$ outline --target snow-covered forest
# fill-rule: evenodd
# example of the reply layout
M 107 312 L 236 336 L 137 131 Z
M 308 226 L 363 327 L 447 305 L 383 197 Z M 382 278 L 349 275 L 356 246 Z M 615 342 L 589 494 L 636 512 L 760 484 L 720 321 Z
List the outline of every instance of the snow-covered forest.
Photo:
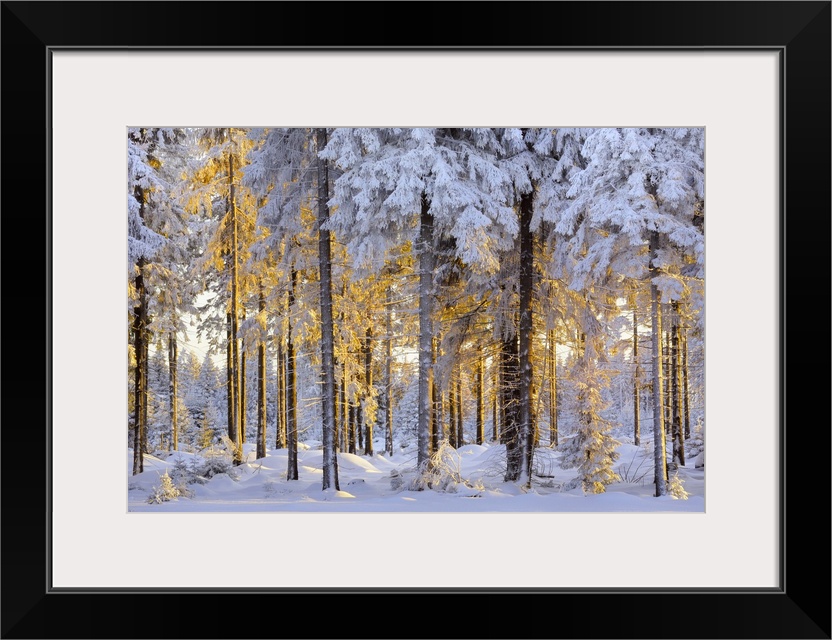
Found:
M 128 129 L 128 345 L 127 446 L 128 502 L 130 511 L 704 511 L 704 128 L 330 128 Z

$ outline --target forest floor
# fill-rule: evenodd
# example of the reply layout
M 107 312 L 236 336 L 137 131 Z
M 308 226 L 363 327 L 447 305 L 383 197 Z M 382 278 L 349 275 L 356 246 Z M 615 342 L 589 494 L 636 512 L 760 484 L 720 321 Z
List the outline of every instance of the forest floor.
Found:
M 578 470 L 560 468 L 560 452 L 542 446 L 536 450 L 532 487 L 528 489 L 504 481 L 505 446 L 497 444 L 468 444 L 456 450 L 447 447 L 430 488 L 416 489 L 416 445 L 397 446 L 392 457 L 383 452 L 383 440 L 375 440 L 375 455 L 337 454 L 339 490 L 322 491 L 322 450 L 319 442 L 301 442 L 298 448 L 298 481 L 287 481 L 288 450 L 272 449 L 264 459 L 255 459 L 254 444 L 244 444 L 245 462 L 222 473 L 194 482 L 207 457 L 213 457 L 221 468 L 228 455 L 218 449 L 197 454 L 180 452 L 144 456 L 144 473 L 132 476 L 132 450 L 128 449 L 127 460 L 128 512 L 376 512 L 630 512 L 705 512 L 704 467 L 697 467 L 697 460 L 690 460 L 675 472 L 687 497 L 654 497 L 652 442 L 643 438 L 640 447 L 624 441 L 618 448 L 619 458 L 613 467 L 623 479 L 607 486 L 604 494 L 585 494 L 580 487 L 568 488 Z M 165 472 L 189 495 L 161 492 Z

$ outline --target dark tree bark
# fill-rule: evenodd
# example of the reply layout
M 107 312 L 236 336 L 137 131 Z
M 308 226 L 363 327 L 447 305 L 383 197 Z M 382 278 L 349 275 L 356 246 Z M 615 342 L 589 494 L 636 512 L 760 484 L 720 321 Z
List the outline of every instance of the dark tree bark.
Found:
M 336 376 L 335 383 L 335 439 L 336 452 L 342 452 L 342 447 L 341 445 L 343 437 L 343 425 L 341 421 L 341 384 L 338 378 Z M 336 357 L 335 362 L 336 371 L 338 371 L 339 365 Z
M 178 423 L 178 387 L 177 372 L 178 350 L 177 338 L 175 332 L 170 332 L 168 339 L 168 360 L 169 382 L 171 432 L 172 446 L 174 451 L 178 451 L 178 440 L 179 436 Z
M 368 327 L 366 331 L 364 343 L 364 372 L 366 392 L 365 397 L 366 401 L 370 401 L 372 396 L 373 383 L 372 368 L 372 329 Z M 374 456 L 373 443 L 373 422 L 365 417 L 364 455 L 370 456 Z
M 448 393 L 448 410 L 449 422 L 448 433 L 450 446 L 458 449 L 457 438 L 457 426 L 456 424 L 457 412 L 456 387 L 452 369 L 452 373 Z
M 285 378 L 286 366 L 282 335 L 278 337 L 276 360 L 277 364 L 276 387 L 276 399 L 275 403 L 276 411 L 276 436 L 275 445 L 277 449 L 281 449 L 286 448 L 286 407 L 285 403 L 286 395 Z
M 671 435 L 672 418 L 671 393 L 670 385 L 671 381 L 670 331 L 664 329 L 663 334 L 663 397 L 664 421 L 665 431 L 667 435 Z M 663 304 L 661 311 L 662 317 L 666 317 L 666 308 Z
M 511 334 L 503 339 L 502 353 L 503 363 L 501 368 L 502 378 L 501 382 L 503 415 L 501 438 L 506 447 L 507 464 L 505 478 L 505 482 L 513 482 L 518 480 L 520 472 L 522 452 L 520 438 L 520 397 L 519 380 L 520 376 L 519 363 L 519 345 L 516 333 L 516 328 L 512 324 Z
M 432 295 L 434 270 L 433 229 L 433 217 L 430 211 L 427 195 L 423 192 L 421 202 L 419 250 L 419 340 L 418 423 L 417 440 L 418 446 L 417 463 L 419 467 L 427 463 L 430 457 L 430 446 L 432 441 L 431 426 L 434 411 L 432 399 L 433 352 L 432 319 Z
M 149 349 L 151 338 L 151 332 L 147 329 L 149 322 L 147 315 L 147 310 L 145 310 L 145 336 L 143 342 L 143 355 L 142 359 L 144 363 L 143 372 L 143 389 L 142 400 L 143 408 L 142 410 L 145 417 L 145 428 L 142 429 L 141 449 L 143 453 L 150 453 L 147 440 L 147 420 L 149 416 L 148 404 L 149 402 L 149 384 L 148 380 L 149 368 Z
M 457 429 L 456 446 L 460 447 L 464 446 L 463 406 L 462 387 L 462 373 L 458 364 L 456 382 L 457 387 L 456 396 L 456 404 L 457 412 L 456 425 Z
M 145 334 L 147 322 L 147 304 L 143 273 L 146 260 L 142 257 L 137 262 L 138 272 L 135 278 L 135 286 L 138 304 L 134 309 L 133 334 L 136 365 L 134 372 L 134 419 L 133 464 L 132 474 L 136 475 L 143 472 L 143 452 L 146 427 L 146 415 L 144 399 L 146 395 L 145 382 L 145 375 L 147 364 L 145 357 Z M 143 199 L 139 199 L 140 205 L 143 209 Z
M 340 390 L 340 402 L 342 414 L 341 419 L 342 424 L 341 433 L 341 451 L 348 451 L 349 429 L 349 420 L 348 416 L 349 408 L 347 400 L 347 367 L 345 361 L 342 366 L 342 372 Z M 350 453 L 355 453 L 351 449 Z
M 319 257 L 320 281 L 322 380 L 322 423 L 323 465 L 322 490 L 334 489 L 339 490 L 336 447 L 335 446 L 334 381 L 335 375 L 332 302 L 331 259 L 331 233 L 325 227 L 330 215 L 328 203 L 329 197 L 328 163 L 318 155 L 317 160 Z M 316 144 L 319 154 L 327 144 L 327 130 L 319 127 L 316 131 Z
M 265 336 L 262 336 L 258 348 L 258 406 L 257 447 L 256 456 L 258 459 L 266 457 L 267 406 L 267 400 L 266 396 L 267 386 L 266 363 L 266 341 Z M 261 280 L 259 283 L 258 310 L 261 315 L 265 314 L 266 304 Z
M 633 423 L 634 443 L 636 446 L 640 445 L 640 398 L 641 368 L 639 359 L 638 322 L 637 310 L 635 306 L 633 308 L 633 361 L 634 365 L 633 386 Z
M 229 430 L 229 437 L 234 444 L 234 464 L 239 465 L 242 461 L 241 405 L 239 401 L 241 393 L 239 370 L 240 357 L 238 335 L 238 264 L 239 260 L 238 251 L 238 225 L 236 203 L 236 186 L 234 180 L 234 153 L 229 153 L 228 161 L 229 167 L 229 207 L 232 233 L 230 253 L 231 267 L 231 294 L 230 301 L 232 360 L 231 365 L 231 385 L 233 389 L 232 397 L 228 401 L 232 403 L 232 424 Z M 229 129 L 229 138 L 231 133 Z
M 443 438 L 443 431 L 442 392 L 436 378 L 435 369 L 438 347 L 438 337 L 433 337 L 432 344 L 431 379 L 432 420 L 431 439 L 431 455 L 438 450 Z
M 484 389 L 485 367 L 484 360 L 480 347 L 478 350 L 476 376 L 475 380 L 476 392 L 476 444 L 482 445 L 484 441 L 484 413 L 485 409 L 484 402 Z
M 549 349 L 549 404 L 550 436 L 550 447 L 558 447 L 558 412 L 557 389 L 557 347 L 555 335 L 555 331 L 553 329 L 549 331 L 548 339 Z
M 684 429 L 685 439 L 690 439 L 690 399 L 689 380 L 688 357 L 688 340 L 687 333 L 683 331 L 682 344 L 682 395 L 684 403 Z
M 537 421 L 538 419 L 538 413 L 537 408 L 539 405 L 538 400 L 538 393 L 534 379 L 532 380 L 531 399 L 531 409 L 530 440 L 531 442 L 529 452 L 531 466 L 531 457 L 540 443 L 540 435 Z
M 651 330 L 652 346 L 653 407 L 654 465 L 655 494 L 657 497 L 667 495 L 667 474 L 666 445 L 664 423 L 661 339 L 662 331 L 661 304 L 659 298 L 658 288 L 654 281 L 659 275 L 659 269 L 655 264 L 659 245 L 658 238 L 658 233 L 654 231 L 650 235 L 650 246 L 651 258 L 650 267 L 651 289 L 651 306 L 652 326 Z
M 143 472 L 143 457 L 146 434 L 147 413 L 146 408 L 146 377 L 147 361 L 146 357 L 147 306 L 144 278 L 145 256 L 139 256 L 137 263 L 137 270 L 134 282 L 137 299 L 137 304 L 134 308 L 133 330 L 134 352 L 136 363 L 134 374 L 134 414 L 133 465 L 132 474 L 136 475 Z M 146 210 L 146 195 L 142 186 L 136 186 L 134 192 L 135 197 L 139 205 L 139 218 L 144 221 Z M 145 129 L 140 132 L 144 137 Z
M 356 446 L 356 408 L 354 402 L 350 401 L 348 405 L 348 452 L 355 455 L 357 451 Z
M 357 450 L 361 452 L 364 448 L 364 418 L 363 407 L 360 396 L 356 399 L 355 410 L 355 427 L 357 438 Z
M 235 388 L 234 377 L 233 354 L 233 346 L 231 313 L 229 310 L 226 314 L 226 381 L 227 403 L 227 426 L 228 436 L 231 442 L 235 443 L 237 439 L 235 424 Z
M 493 398 L 492 409 L 492 442 L 498 442 L 500 437 L 500 423 L 499 419 L 501 411 L 500 408 L 500 359 L 499 352 L 492 357 L 492 394 Z
M 429 427 L 429 454 L 433 454 L 435 450 L 434 446 L 435 440 L 436 422 L 437 424 L 436 413 L 436 404 L 435 381 L 431 372 L 429 382 L 430 406 Z
M 685 456 L 681 404 L 681 386 L 680 382 L 681 370 L 679 359 L 679 307 L 678 302 L 674 301 L 673 308 L 671 330 L 671 385 L 673 462 L 679 466 L 685 466 Z
M 298 480 L 297 417 L 296 412 L 297 405 L 295 356 L 292 333 L 292 316 L 295 299 L 296 270 L 292 266 L 290 277 L 290 285 L 288 293 L 288 315 L 286 349 L 286 422 L 288 457 L 287 480 Z
M 532 420 L 532 365 L 531 352 L 532 328 L 532 296 L 534 261 L 534 247 L 532 241 L 531 223 L 534 200 L 534 190 L 520 196 L 520 307 L 519 312 L 520 318 L 518 335 L 519 399 L 520 404 L 518 414 L 519 466 L 516 472 L 506 469 L 506 475 L 531 487 L 532 456 L 534 452 Z
M 393 345 L 392 326 L 392 293 L 389 285 L 386 290 L 386 333 L 385 376 L 385 449 L 389 457 L 393 455 L 393 412 L 392 389 L 392 349 Z
M 246 354 L 244 350 L 240 353 L 240 378 L 238 382 L 240 393 L 240 439 L 241 445 L 246 444 L 246 430 L 247 426 L 246 422 L 247 412 L 247 385 L 246 362 Z M 243 320 L 245 320 L 245 313 L 243 313 Z
M 340 416 L 341 426 L 340 434 L 341 440 L 341 450 L 346 452 L 355 453 L 354 448 L 354 444 L 350 449 L 349 440 L 350 437 L 349 406 L 347 398 L 348 387 L 347 356 L 345 353 L 344 360 L 341 364 L 340 403 L 340 408 L 341 412 Z M 346 299 L 347 291 L 347 278 L 345 274 L 342 279 L 341 298 L 342 300 Z M 340 323 L 343 328 L 346 324 L 346 316 L 343 307 L 340 313 Z

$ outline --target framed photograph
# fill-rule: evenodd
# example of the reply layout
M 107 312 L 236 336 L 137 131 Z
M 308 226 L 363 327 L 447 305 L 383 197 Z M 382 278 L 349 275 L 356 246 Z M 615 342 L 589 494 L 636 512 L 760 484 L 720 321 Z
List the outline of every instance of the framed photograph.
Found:
M 3 431 L 2 637 L 282 637 L 279 609 L 308 620 L 310 637 L 371 636 L 382 619 L 384 636 L 435 637 L 437 621 L 414 607 L 449 606 L 443 597 L 468 594 L 482 608 L 447 628 L 453 636 L 556 637 L 830 638 L 829 422 L 816 407 L 828 397 L 828 379 L 804 355 L 820 351 L 806 342 L 819 318 L 828 321 L 828 287 L 803 295 L 804 285 L 829 273 L 830 161 L 830 2 L 814 2 L 406 3 L 2 3 L 4 117 L 3 174 L 6 244 L 6 415 Z M 124 272 L 128 248 L 125 189 L 128 126 L 223 127 L 659 127 L 703 131 L 707 214 L 704 250 L 704 417 L 708 426 L 707 477 L 698 509 L 444 512 L 200 511 L 129 509 L 124 456 L 128 359 Z M 130 625 L 115 631 L 98 615 L 114 602 Z M 377 33 L 364 18 L 384 11 Z M 531 613 L 514 624 L 515 606 Z

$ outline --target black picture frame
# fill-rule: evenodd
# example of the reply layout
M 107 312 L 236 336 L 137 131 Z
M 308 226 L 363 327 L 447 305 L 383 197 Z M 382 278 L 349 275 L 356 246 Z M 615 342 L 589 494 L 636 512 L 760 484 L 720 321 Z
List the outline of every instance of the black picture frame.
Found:
M 298 620 L 309 637 L 394 637 L 404 628 L 408 637 L 437 637 L 710 638 L 830 638 L 830 436 L 828 354 L 806 339 L 829 319 L 830 167 L 830 2 L 495 2 L 475 3 L 161 2 L 2 2 L 2 179 L 5 327 L 3 373 L 2 484 L 2 616 L 2 638 L 286 637 L 299 633 L 287 620 Z M 32 463 L 52 467 L 46 455 L 51 420 L 51 379 L 50 202 L 59 196 L 50 192 L 49 88 L 51 51 L 63 48 L 107 50 L 130 47 L 207 50 L 219 47 L 338 48 L 460 48 L 474 50 L 513 48 L 777 50 L 781 60 L 781 92 L 780 345 L 760 345 L 780 350 L 781 523 L 780 587 L 772 590 L 573 590 L 354 590 L 155 592 L 151 590 L 55 592 L 50 587 L 47 548 L 50 524 L 49 473 L 30 483 Z M 270 31 L 266 5 L 278 5 L 280 22 Z M 365 19 L 367 12 L 383 13 L 381 30 Z M 237 28 L 225 30 L 226 17 L 233 14 Z M 110 626 L 114 610 L 122 627 Z

